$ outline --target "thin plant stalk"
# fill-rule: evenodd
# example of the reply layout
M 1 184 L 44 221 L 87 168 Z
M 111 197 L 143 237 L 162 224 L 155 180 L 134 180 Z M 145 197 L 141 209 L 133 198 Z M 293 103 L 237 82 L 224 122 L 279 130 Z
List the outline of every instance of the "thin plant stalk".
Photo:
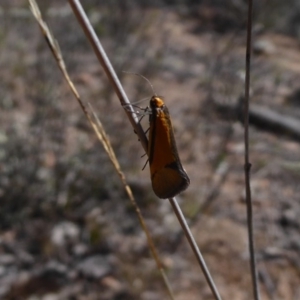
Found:
M 125 188 L 125 190 L 137 214 L 140 223 L 145 233 L 150 251 L 156 263 L 157 267 L 161 274 L 167 289 L 168 294 L 172 300 L 175 300 L 170 284 L 154 244 L 147 226 L 140 210 L 135 200 L 130 187 L 127 183 L 125 176 L 122 171 L 109 140 L 101 123 L 94 112 L 94 111 L 91 107 L 96 123 L 92 118 L 82 101 L 80 95 L 72 81 L 69 75 L 60 50 L 58 43 L 53 37 L 47 25 L 43 20 L 37 4 L 34 0 L 29 0 L 30 6 L 33 14 L 38 22 L 42 32 L 57 63 L 72 92 L 97 136 L 99 140 L 102 144 L 118 174 Z
M 110 62 L 93 28 L 90 23 L 88 18 L 83 9 L 79 0 L 68 0 L 78 21 L 79 22 L 92 46 L 95 53 L 113 87 L 122 105 L 130 106 L 130 103 L 126 94 Z M 175 197 L 169 200 L 180 223 L 191 247 L 198 261 L 209 286 L 216 300 L 220 300 L 221 298 L 218 292 L 210 274 L 200 251 L 197 245 L 185 219 L 177 202 Z M 132 109 L 132 111 L 125 110 L 126 113 L 134 129 L 137 134 L 146 153 L 148 153 L 148 140 L 137 118 Z
M 248 0 L 248 10 L 247 33 L 246 58 L 245 90 L 244 115 L 244 137 L 245 151 L 244 155 L 245 163 L 244 161 L 245 184 L 246 193 L 247 213 L 248 233 L 248 237 L 250 258 L 251 278 L 252 276 L 253 295 L 255 300 L 260 300 L 259 286 L 256 265 L 255 250 L 255 246 L 253 234 L 253 213 L 251 193 L 250 180 L 250 176 L 251 164 L 249 158 L 249 109 L 250 87 L 251 58 L 252 46 L 252 22 L 253 0 Z

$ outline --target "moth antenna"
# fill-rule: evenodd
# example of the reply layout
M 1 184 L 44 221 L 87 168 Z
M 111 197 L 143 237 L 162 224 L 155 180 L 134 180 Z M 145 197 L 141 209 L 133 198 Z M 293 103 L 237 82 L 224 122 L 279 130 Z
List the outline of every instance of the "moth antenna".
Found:
M 151 88 L 154 95 L 157 96 L 157 95 L 152 84 L 149 79 L 148 79 L 144 76 L 138 73 L 128 72 L 127 71 L 123 71 L 123 73 L 125 73 L 135 75 L 140 77 L 147 81 Z

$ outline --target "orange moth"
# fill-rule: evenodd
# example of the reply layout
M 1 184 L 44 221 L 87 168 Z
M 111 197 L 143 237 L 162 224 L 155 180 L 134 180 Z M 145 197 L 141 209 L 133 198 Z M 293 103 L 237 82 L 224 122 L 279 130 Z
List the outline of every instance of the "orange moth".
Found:
M 152 186 L 154 193 L 160 198 L 164 199 L 173 197 L 186 189 L 190 185 L 190 180 L 186 172 L 182 166 L 177 149 L 171 120 L 168 109 L 161 98 L 157 96 L 153 96 L 150 101 L 150 112 L 149 119 L 150 125 L 148 149 L 148 153 Z

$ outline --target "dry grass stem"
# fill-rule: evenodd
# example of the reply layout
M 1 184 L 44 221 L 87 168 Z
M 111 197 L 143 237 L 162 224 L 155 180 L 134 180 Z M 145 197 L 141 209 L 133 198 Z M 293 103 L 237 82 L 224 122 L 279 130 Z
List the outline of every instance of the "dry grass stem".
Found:
M 245 89 L 244 118 L 244 133 L 245 155 L 245 162 L 244 166 L 245 178 L 246 198 L 247 208 L 248 235 L 249 244 L 250 260 L 250 264 L 252 280 L 253 290 L 253 295 L 255 300 L 259 300 L 260 296 L 258 283 L 258 279 L 256 267 L 255 248 L 253 233 L 253 218 L 252 203 L 250 181 L 250 176 L 251 164 L 249 160 L 249 113 L 250 83 L 251 63 L 252 41 L 252 20 L 253 0 L 248 0 L 248 10 L 247 33 L 246 58 L 246 66 Z
M 156 249 L 146 224 L 139 208 L 135 200 L 130 187 L 127 183 L 125 176 L 116 157 L 108 137 L 99 119 L 91 107 L 95 121 L 94 121 L 83 103 L 75 86 L 71 80 L 66 68 L 58 43 L 53 37 L 47 25 L 42 19 L 41 13 L 35 0 L 29 0 L 31 10 L 37 21 L 56 61 L 71 90 L 79 104 L 99 140 L 102 144 L 121 180 L 127 194 L 137 214 L 140 223 L 146 235 L 149 248 L 151 253 L 162 276 L 169 295 L 171 299 L 175 299 L 170 285 L 162 264 L 160 260 Z
M 96 55 L 113 87 L 123 107 L 125 106 L 130 107 L 130 103 L 126 94 L 99 40 L 90 22 L 81 5 L 80 1 L 76 0 L 68 0 L 78 21 L 84 31 L 86 36 L 90 42 Z M 215 299 L 221 299 L 216 287 L 200 251 L 197 245 L 188 225 L 175 197 L 169 199 L 172 207 L 185 234 L 191 248 L 202 270 L 202 271 Z M 148 141 L 136 115 L 130 111 L 124 109 L 132 125 L 140 140 L 143 147 L 147 154 Z

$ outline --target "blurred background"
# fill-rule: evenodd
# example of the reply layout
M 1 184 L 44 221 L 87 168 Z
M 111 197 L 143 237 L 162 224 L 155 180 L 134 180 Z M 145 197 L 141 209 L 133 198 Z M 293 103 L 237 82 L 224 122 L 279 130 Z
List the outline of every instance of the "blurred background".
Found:
M 165 288 L 149 252 L 144 234 L 116 173 L 64 80 L 31 13 L 27 2 L 2 0 L 0 6 L 0 267 L 0 299 L 58 300 L 63 299 L 144 299 L 167 299 Z M 178 199 L 223 299 L 251 299 L 252 292 L 248 259 L 243 163 L 243 127 L 241 123 L 244 86 L 247 0 L 209 0 L 101 1 L 85 0 L 84 7 L 131 101 L 148 98 L 141 106 L 146 106 L 153 92 L 146 81 L 122 71 L 140 73 L 150 80 L 157 94 L 163 96 L 171 114 L 181 160 L 191 180 L 191 185 Z M 261 285 L 262 299 L 300 299 L 300 195 L 300 145 L 300 92 L 299 85 L 300 63 L 300 1 L 261 0 L 254 3 L 253 52 L 251 79 L 250 143 L 252 170 L 252 189 L 258 268 Z M 84 102 L 92 104 L 110 137 L 118 159 L 143 213 L 168 274 L 176 299 L 213 299 L 208 287 L 167 200 L 157 199 L 151 189 L 148 165 L 142 172 L 146 158 L 140 158 L 144 152 L 113 91 L 67 2 L 44 0 L 38 2 L 44 18 L 58 42 L 72 79 L 79 90 Z M 142 125 L 147 129 L 146 117 Z

